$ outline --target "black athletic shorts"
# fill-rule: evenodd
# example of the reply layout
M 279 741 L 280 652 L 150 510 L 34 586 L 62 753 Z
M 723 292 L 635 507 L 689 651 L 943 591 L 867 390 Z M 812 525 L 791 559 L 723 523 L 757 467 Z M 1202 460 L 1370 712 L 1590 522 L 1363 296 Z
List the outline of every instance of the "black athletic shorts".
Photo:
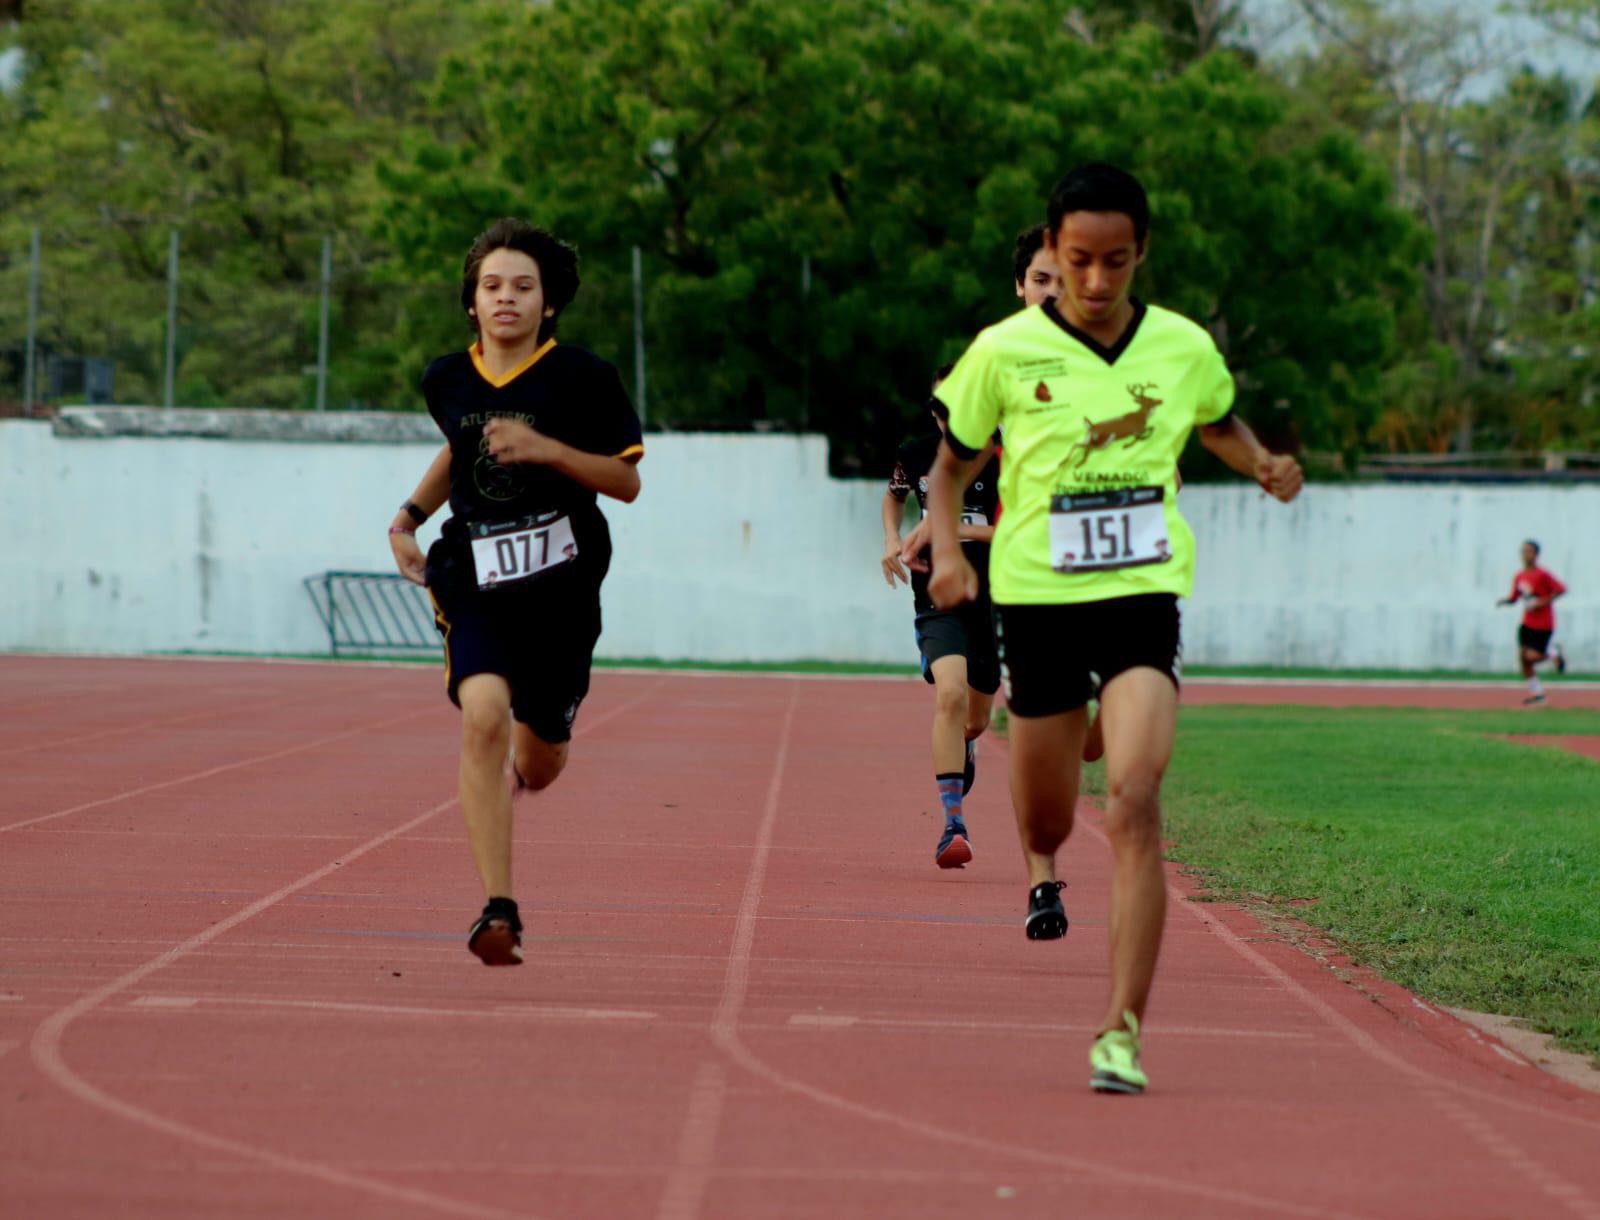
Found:
M 537 579 L 527 590 L 508 588 L 483 591 L 455 579 L 434 579 L 437 569 L 430 554 L 429 571 L 436 626 L 444 640 L 448 697 L 459 707 L 459 684 L 468 677 L 488 673 L 504 676 L 511 689 L 513 717 L 546 743 L 558 744 L 569 740 L 580 704 L 588 693 L 593 652 L 601 630 L 599 591 L 591 582 L 559 573 Z
M 1518 637 L 1519 646 L 1534 651 L 1547 656 L 1549 642 L 1553 634 L 1553 630 L 1546 630 L 1536 629 L 1525 626 L 1519 626 Z
M 1161 671 L 1177 686 L 1181 671 L 1180 623 L 1176 596 L 1166 594 L 1149 594 L 1095 602 L 1039 605 L 996 605 L 996 630 L 1008 704 L 1013 715 L 1036 718 L 1080 708 L 1103 686 L 1128 669 L 1147 667 Z
M 1000 663 L 996 644 L 992 605 L 986 596 L 948 611 L 929 611 L 918 614 L 914 621 L 916 638 L 922 661 L 922 671 L 926 682 L 933 684 L 932 662 L 948 655 L 961 655 L 967 660 L 967 681 L 969 688 L 991 696 L 1000 686 Z

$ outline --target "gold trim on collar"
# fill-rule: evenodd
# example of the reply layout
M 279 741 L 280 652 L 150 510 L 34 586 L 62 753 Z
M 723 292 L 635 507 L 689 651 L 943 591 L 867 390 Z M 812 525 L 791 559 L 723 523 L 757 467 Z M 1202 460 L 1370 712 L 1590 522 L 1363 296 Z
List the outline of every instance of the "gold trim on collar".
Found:
M 495 388 L 502 388 L 533 366 L 556 345 L 556 339 L 552 337 L 546 341 L 523 362 L 503 375 L 497 377 L 490 373 L 483 362 L 481 338 L 468 349 L 468 353 L 476 370 L 482 378 Z

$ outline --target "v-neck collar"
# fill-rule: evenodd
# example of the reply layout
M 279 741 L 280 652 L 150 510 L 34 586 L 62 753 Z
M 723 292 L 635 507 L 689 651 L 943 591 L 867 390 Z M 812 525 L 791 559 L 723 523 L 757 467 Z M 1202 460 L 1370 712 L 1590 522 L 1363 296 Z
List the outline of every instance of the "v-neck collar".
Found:
M 1103 344 L 1065 319 L 1056 309 L 1054 299 L 1047 299 L 1041 306 L 1044 315 L 1071 337 L 1083 345 L 1109 365 L 1113 365 L 1134 339 L 1147 312 L 1147 306 L 1137 298 L 1129 298 L 1135 312 L 1129 323 L 1115 343 L 1109 346 Z
M 477 341 L 468 349 L 469 355 L 476 370 L 482 378 L 495 388 L 503 388 L 534 365 L 556 345 L 556 339 L 551 337 L 521 363 L 512 369 L 497 377 L 490 372 L 483 361 L 481 339 Z

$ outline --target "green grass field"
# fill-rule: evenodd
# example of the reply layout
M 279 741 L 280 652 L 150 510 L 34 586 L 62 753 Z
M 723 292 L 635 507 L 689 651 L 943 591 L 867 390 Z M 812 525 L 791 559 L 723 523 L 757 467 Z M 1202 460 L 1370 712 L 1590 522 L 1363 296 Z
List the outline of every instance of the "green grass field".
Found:
M 1177 752 L 1163 791 L 1171 858 L 1195 870 L 1217 896 L 1281 911 L 1327 934 L 1355 959 L 1434 1002 L 1517 1016 L 1600 1063 L 1600 763 L 1569 752 L 1497 740 L 1495 735 L 1520 733 L 1600 735 L 1600 713 L 1551 709 L 1533 721 L 1515 713 L 1285 707 L 1194 707 L 1183 711 Z

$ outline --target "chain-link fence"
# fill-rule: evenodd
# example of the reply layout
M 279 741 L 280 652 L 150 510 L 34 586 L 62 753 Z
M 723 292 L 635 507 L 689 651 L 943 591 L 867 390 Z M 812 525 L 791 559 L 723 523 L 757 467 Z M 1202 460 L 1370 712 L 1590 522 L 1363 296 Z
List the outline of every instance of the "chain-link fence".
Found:
M 472 337 L 459 305 L 459 281 L 411 282 L 364 263 L 347 241 L 309 235 L 291 240 L 226 244 L 201 233 L 150 225 L 82 234 L 10 226 L 8 250 L 0 250 L 0 415 L 44 414 L 61 406 L 104 403 L 188 407 L 236 406 L 302 410 L 419 409 L 417 380 L 429 357 L 465 346 Z M 742 361 L 683 359 L 683 338 L 694 329 L 701 345 L 727 319 L 727 304 L 713 309 L 630 247 L 584 257 L 582 289 L 560 323 L 561 338 L 590 348 L 617 365 L 647 422 L 665 427 L 800 430 L 810 425 L 810 354 L 805 327 L 810 288 L 810 260 L 798 255 L 783 283 L 759 284 L 730 308 L 779 312 L 794 333 L 774 337 L 764 365 L 735 393 L 720 385 Z M 652 366 L 652 348 L 664 358 Z
M 465 344 L 467 333 L 459 320 L 456 283 L 391 283 L 369 270 L 338 262 L 334 240 L 311 238 L 279 248 L 257 247 L 249 255 L 207 248 L 201 239 L 173 230 L 120 243 L 111 259 L 103 234 L 86 236 L 34 231 L 24 248 L 0 259 L 0 412 L 24 414 L 84 403 L 297 409 L 415 408 L 416 359 L 409 354 L 437 332 L 440 351 Z

